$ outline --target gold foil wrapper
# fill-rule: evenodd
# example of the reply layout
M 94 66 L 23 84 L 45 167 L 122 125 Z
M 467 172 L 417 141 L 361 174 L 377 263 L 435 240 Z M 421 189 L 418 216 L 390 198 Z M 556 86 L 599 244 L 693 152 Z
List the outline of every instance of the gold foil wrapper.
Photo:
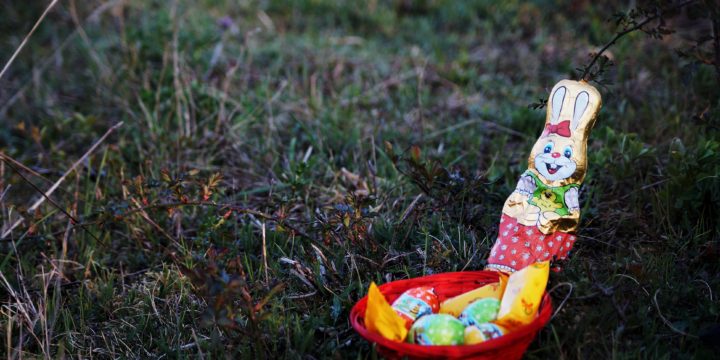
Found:
M 546 118 L 542 133 L 533 147 L 528 160 L 528 169 L 521 178 L 516 189 L 505 202 L 503 213 L 516 219 L 521 225 L 536 226 L 543 234 L 550 234 L 557 231 L 572 232 L 577 228 L 580 215 L 578 199 L 578 188 L 584 179 L 587 168 L 587 144 L 589 135 L 601 106 L 601 96 L 594 87 L 583 81 L 562 80 L 553 87 L 548 101 Z

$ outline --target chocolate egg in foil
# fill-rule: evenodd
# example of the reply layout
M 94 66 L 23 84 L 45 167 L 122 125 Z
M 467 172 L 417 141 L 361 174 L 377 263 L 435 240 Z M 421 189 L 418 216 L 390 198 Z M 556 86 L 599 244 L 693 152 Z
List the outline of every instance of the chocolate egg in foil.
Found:
M 465 326 L 487 323 L 496 319 L 500 306 L 500 301 L 495 298 L 483 298 L 475 301 L 468 305 L 462 312 L 459 318 Z
M 439 301 L 437 295 L 432 287 L 417 287 L 406 291 L 392 303 L 392 307 L 406 322 L 406 327 L 410 328 L 414 321 L 424 315 L 436 313 L 439 309 Z

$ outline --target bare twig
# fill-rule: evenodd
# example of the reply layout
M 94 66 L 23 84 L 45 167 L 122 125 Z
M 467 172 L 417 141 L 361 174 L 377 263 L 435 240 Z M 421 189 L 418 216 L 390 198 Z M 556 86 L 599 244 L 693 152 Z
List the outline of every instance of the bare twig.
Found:
M 647 18 L 641 22 L 636 24 L 636 25 L 625 30 L 617 33 L 613 39 L 602 47 L 593 57 L 591 61 L 584 69 L 581 79 L 586 81 L 589 80 L 587 77 L 592 68 L 603 53 L 618 41 L 619 39 L 628 34 L 641 29 L 649 23 L 663 16 L 667 13 L 684 7 L 696 1 L 697 0 L 688 0 L 663 10 L 659 11 L 654 15 Z
M 179 242 L 166 231 L 150 217 L 147 213 L 141 206 L 138 200 L 134 198 L 131 198 L 133 203 L 139 211 L 140 217 L 152 226 L 157 230 L 171 242 L 177 249 L 181 250 L 182 248 Z

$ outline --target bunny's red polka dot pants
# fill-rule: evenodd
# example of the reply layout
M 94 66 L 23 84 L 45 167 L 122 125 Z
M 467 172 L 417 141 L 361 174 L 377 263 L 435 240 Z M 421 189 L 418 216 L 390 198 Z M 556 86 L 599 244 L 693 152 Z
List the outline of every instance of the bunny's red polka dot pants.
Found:
M 516 219 L 503 213 L 501 218 L 498 237 L 491 251 L 488 261 L 488 267 L 504 271 L 516 271 L 536 262 L 548 260 L 561 260 L 566 258 L 576 239 L 575 235 L 562 232 L 556 232 L 552 234 L 544 234 L 535 226 L 526 226 L 518 223 Z

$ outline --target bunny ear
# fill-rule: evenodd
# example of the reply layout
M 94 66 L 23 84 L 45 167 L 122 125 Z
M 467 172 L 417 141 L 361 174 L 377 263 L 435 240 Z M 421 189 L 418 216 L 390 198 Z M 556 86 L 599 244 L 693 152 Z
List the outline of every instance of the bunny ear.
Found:
M 579 125 L 580 120 L 585 112 L 588 106 L 589 102 L 589 94 L 585 91 L 581 91 L 576 98 L 575 103 L 573 115 L 573 119 L 571 125 L 573 130 L 576 129 Z
M 551 124 L 557 124 L 562 108 L 564 100 L 566 93 L 566 87 L 560 86 L 555 92 L 552 96 L 552 100 L 551 104 L 552 108 L 552 113 L 550 121 Z

